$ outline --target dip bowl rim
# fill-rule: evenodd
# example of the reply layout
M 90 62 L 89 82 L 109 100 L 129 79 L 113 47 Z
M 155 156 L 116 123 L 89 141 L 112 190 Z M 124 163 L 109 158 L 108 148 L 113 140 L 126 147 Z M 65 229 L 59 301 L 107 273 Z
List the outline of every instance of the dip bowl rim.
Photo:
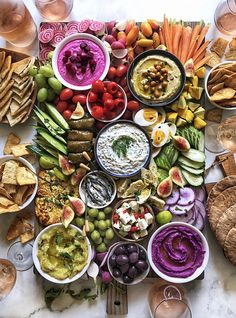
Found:
M 155 273 L 161 278 L 169 282 L 176 283 L 186 283 L 194 280 L 202 274 L 206 267 L 209 259 L 209 246 L 207 240 L 203 234 L 202 232 L 192 225 L 182 222 L 171 222 L 161 226 L 154 232 L 149 240 L 147 249 L 149 262 L 150 262 L 150 265 Z M 172 227 L 175 226 L 183 226 L 187 227 L 193 231 L 195 231 L 200 237 L 205 251 L 204 256 L 203 262 L 200 267 L 197 268 L 193 274 L 185 278 L 176 277 L 167 275 L 162 272 L 157 268 L 152 259 L 152 244 L 155 237 L 164 229 L 168 227 Z
M 179 98 L 184 89 L 186 81 L 186 75 L 184 67 L 180 60 L 173 54 L 167 51 L 159 49 L 153 49 L 142 52 L 141 54 L 137 55 L 133 61 L 129 66 L 127 73 L 127 84 L 130 91 L 133 96 L 141 103 L 149 107 L 164 107 L 169 105 Z M 179 89 L 169 98 L 168 99 L 161 102 L 155 101 L 151 101 L 147 99 L 140 97 L 135 91 L 131 82 L 134 68 L 141 60 L 147 57 L 154 55 L 158 55 L 169 58 L 170 59 L 176 64 L 179 69 L 181 73 L 181 83 Z
M 140 126 L 134 122 L 130 120 L 126 120 L 122 119 L 114 122 L 109 123 L 101 129 L 97 135 L 94 146 L 94 151 L 95 159 L 101 170 L 102 170 L 106 173 L 112 177 L 119 178 L 128 178 L 137 175 L 140 171 L 140 170 L 148 165 L 151 159 L 152 152 L 151 149 L 151 141 L 148 135 L 144 129 Z M 134 126 L 144 133 L 147 139 L 149 147 L 149 153 L 146 159 L 144 164 L 137 170 L 131 173 L 122 175 L 111 172 L 104 167 L 103 166 L 99 159 L 99 157 L 97 153 L 97 146 L 99 138 L 103 132 L 107 130 L 110 127 L 117 124 L 123 124 L 129 124 Z
M 56 47 L 53 53 L 52 63 L 52 67 L 55 75 L 56 77 L 64 86 L 73 90 L 81 91 L 90 89 L 92 85 L 92 82 L 90 85 L 86 85 L 82 86 L 76 85 L 70 83 L 66 80 L 64 78 L 60 73 L 58 69 L 57 60 L 58 62 L 58 56 L 62 48 L 68 43 L 78 39 L 90 40 L 98 45 L 102 50 L 104 54 L 105 58 L 105 64 L 103 72 L 99 79 L 102 80 L 105 78 L 109 69 L 110 63 L 110 56 L 107 48 L 103 42 L 98 38 L 88 33 L 78 33 L 67 36 L 63 39 Z
M 226 64 L 230 64 L 235 63 L 236 65 L 236 61 L 234 60 L 229 60 L 220 63 L 214 66 L 208 73 L 204 80 L 204 87 L 207 98 L 208 101 L 211 105 L 223 110 L 231 111 L 236 110 L 236 106 L 234 107 L 232 107 L 222 106 L 213 101 L 210 100 L 210 95 L 208 91 L 208 84 L 209 78 L 214 70 L 215 70 L 220 66 Z
M 38 242 L 42 235 L 48 231 L 52 228 L 57 227 L 64 227 L 62 223 L 56 223 L 48 226 L 41 231 L 40 232 L 35 239 L 33 246 L 32 253 L 33 261 L 34 265 L 41 276 L 43 277 L 47 280 L 54 283 L 59 284 L 67 284 L 79 279 L 81 277 L 85 274 L 90 265 L 90 264 L 92 257 L 92 253 L 91 244 L 88 238 L 89 237 L 85 237 L 87 243 L 88 251 L 88 256 L 87 263 L 83 270 L 71 278 L 67 278 L 63 280 L 60 280 L 53 277 L 48 274 L 41 269 L 41 266 L 37 255 L 38 249 Z M 68 228 L 71 227 L 75 229 L 82 235 L 82 230 L 77 227 L 77 226 L 73 224 L 69 224 Z
M 131 285 L 135 285 L 141 282 L 146 278 L 149 273 L 150 269 L 151 268 L 147 250 L 145 247 L 137 242 L 117 241 L 119 242 L 114 243 L 112 247 L 110 247 L 108 254 L 107 260 L 107 264 L 108 270 L 112 277 L 118 282 L 124 285 L 131 286 Z M 146 261 L 148 265 L 148 266 L 147 270 L 140 275 L 136 278 L 135 278 L 133 282 L 128 284 L 129 283 L 124 283 L 121 278 L 117 278 L 113 276 L 110 264 L 109 265 L 109 260 L 112 255 L 113 255 L 116 248 L 121 245 L 130 245 L 128 244 L 132 244 L 136 245 L 144 250 L 146 255 Z

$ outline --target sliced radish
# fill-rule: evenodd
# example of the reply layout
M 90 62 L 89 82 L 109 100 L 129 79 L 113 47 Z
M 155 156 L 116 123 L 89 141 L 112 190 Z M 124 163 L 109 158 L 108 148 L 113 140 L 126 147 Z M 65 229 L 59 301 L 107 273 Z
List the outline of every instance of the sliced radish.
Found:
M 167 204 L 165 204 L 163 208 L 163 210 L 169 210 L 169 205 Z
M 195 221 L 195 217 L 194 210 L 193 209 L 189 210 L 186 214 L 178 215 L 173 215 L 172 220 L 170 221 L 175 222 L 179 222 L 192 223 L 190 222 L 194 223 Z
M 119 30 L 120 31 L 124 31 L 127 25 L 128 21 L 126 20 L 124 21 L 123 21 L 116 23 L 115 28 Z
M 193 208 L 194 204 L 194 203 L 191 204 L 183 206 L 179 205 L 175 204 L 177 205 L 173 205 L 169 207 L 170 212 L 176 215 L 181 215 L 185 214 Z
M 173 205 L 177 203 L 179 199 L 180 195 L 179 191 L 178 190 L 178 189 L 174 190 L 173 190 L 171 195 L 170 195 L 166 201 L 166 204 L 171 205 Z
M 64 39 L 65 35 L 64 31 L 55 31 L 54 34 L 54 36 L 50 43 L 51 43 L 52 46 L 55 47 Z
M 111 34 L 116 22 L 117 21 L 112 20 L 114 21 L 107 22 L 106 25 L 107 33 L 110 34 Z
M 50 42 L 53 38 L 54 34 L 54 30 L 52 29 L 46 29 L 40 32 L 39 33 L 38 38 L 40 42 L 45 43 L 46 43 Z
M 39 55 L 39 59 L 42 61 L 47 60 L 48 56 L 48 53 L 53 50 L 54 49 L 52 49 L 49 47 L 45 47 L 41 49 Z
M 121 59 L 125 58 L 128 52 L 128 50 L 126 49 L 114 49 L 116 50 L 112 50 L 112 52 L 113 56 L 119 59 Z
M 195 198 L 200 201 L 203 202 L 204 202 L 204 201 L 206 198 L 206 192 L 204 187 L 195 187 L 197 188 L 192 188 L 195 194 Z
M 180 198 L 178 202 L 179 205 L 188 205 L 194 202 L 195 198 L 195 195 L 193 190 L 189 187 L 183 187 L 185 188 L 180 188 Z
M 114 41 L 111 45 L 112 50 L 123 49 L 125 49 L 125 45 L 120 41 Z
M 104 39 L 104 40 L 110 44 L 111 44 L 116 41 L 115 37 L 114 37 L 111 35 L 106 35 Z
M 195 200 L 195 205 L 198 211 L 202 216 L 205 221 L 206 218 L 206 210 L 205 206 L 201 201 L 197 200 Z
M 91 23 L 91 20 L 87 19 L 83 19 L 85 20 L 80 21 L 78 25 L 78 31 L 83 33 L 84 31 L 85 33 L 88 29 Z
M 192 225 L 196 227 L 197 229 L 202 230 L 203 230 L 204 226 L 204 222 L 205 224 L 203 216 L 201 215 L 202 214 L 197 212 L 197 214 L 195 220 L 195 221 Z

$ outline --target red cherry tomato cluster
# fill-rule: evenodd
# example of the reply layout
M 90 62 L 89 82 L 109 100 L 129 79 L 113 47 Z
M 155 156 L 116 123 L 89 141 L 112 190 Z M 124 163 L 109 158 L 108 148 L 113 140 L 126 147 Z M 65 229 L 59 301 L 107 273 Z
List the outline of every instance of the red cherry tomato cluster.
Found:
M 80 92 L 74 91 L 68 88 L 64 88 L 60 93 L 59 97 L 55 100 L 56 109 L 61 113 L 66 120 L 69 120 L 72 114 L 75 109 L 78 102 L 84 107 L 86 106 L 86 94 L 82 92 Z
M 93 81 L 91 90 L 88 95 L 88 102 L 90 103 L 91 111 L 93 117 L 98 120 L 111 120 L 115 118 L 120 114 L 121 114 L 124 109 L 125 105 L 125 101 L 124 96 L 120 88 L 115 81 L 111 81 L 107 83 L 104 83 L 100 80 L 98 80 L 94 82 Z

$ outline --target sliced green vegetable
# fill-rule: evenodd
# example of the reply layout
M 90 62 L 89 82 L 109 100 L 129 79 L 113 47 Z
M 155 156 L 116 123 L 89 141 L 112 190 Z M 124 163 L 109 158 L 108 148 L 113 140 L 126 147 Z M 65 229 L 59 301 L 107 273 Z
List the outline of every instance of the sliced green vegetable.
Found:
M 43 156 L 48 154 L 47 153 L 38 147 L 33 145 L 27 145 L 26 148 L 32 152 L 39 156 Z
M 182 173 L 184 177 L 189 184 L 193 186 L 200 186 L 203 182 L 204 180 L 202 176 L 198 176 L 191 173 L 183 169 L 182 168 Z
M 202 162 L 202 164 L 205 160 L 205 156 L 204 153 L 198 150 L 190 148 L 188 151 L 184 152 L 182 152 L 182 155 L 187 158 L 193 161 L 198 162 Z
M 174 164 L 178 157 L 178 150 L 176 149 L 172 143 L 170 143 L 162 147 L 161 153 L 165 154 L 167 159 L 171 166 Z
M 163 181 L 164 179 L 168 178 L 169 174 L 168 171 L 160 168 L 158 168 L 157 171 L 157 175 L 158 181 L 159 183 Z
M 38 134 L 39 134 L 47 141 L 48 141 L 51 146 L 57 150 L 58 150 L 64 154 L 67 154 L 67 147 L 62 143 L 49 134 L 45 129 L 41 128 L 37 128 L 36 130 Z
M 63 117 L 56 109 L 54 106 L 48 103 L 45 103 L 47 109 L 50 115 L 57 124 L 65 130 L 69 130 L 69 126 L 68 124 Z
M 204 163 L 200 162 L 196 162 L 182 156 L 181 155 L 178 159 L 178 162 L 176 162 L 180 165 L 182 165 L 182 164 L 189 167 L 196 169 L 198 169 L 203 167 Z
M 44 169 L 50 169 L 54 168 L 54 167 L 59 165 L 59 163 L 57 159 L 51 156 L 45 155 L 41 156 L 40 155 L 39 162 L 40 166 Z
M 34 139 L 34 142 L 38 144 L 38 146 L 44 150 L 49 154 L 56 158 L 58 158 L 58 151 L 57 151 L 50 147 L 44 144 L 39 140 L 38 139 Z
M 187 139 L 191 146 L 192 147 L 200 151 L 204 151 L 204 136 L 203 132 L 199 130 L 192 126 L 185 126 L 187 127 L 179 128 L 177 131 L 177 135 L 179 135 Z
M 54 173 L 57 178 L 63 181 L 67 180 L 66 179 L 65 175 L 61 172 L 58 168 L 54 167 L 53 170 Z
M 183 164 L 179 165 L 181 166 L 181 168 L 195 175 L 199 175 L 203 173 L 204 171 L 204 169 L 203 168 L 199 169 L 192 168 L 184 165 Z
M 45 123 L 45 125 L 50 125 L 57 133 L 62 135 L 65 134 L 65 130 L 60 127 L 46 112 L 42 111 L 39 107 L 35 106 L 34 111 L 36 110 L 43 118 Z
M 169 170 L 171 167 L 171 165 L 167 158 L 165 154 L 161 151 L 158 155 L 154 160 L 155 160 L 156 164 L 159 168 L 161 168 L 165 170 Z

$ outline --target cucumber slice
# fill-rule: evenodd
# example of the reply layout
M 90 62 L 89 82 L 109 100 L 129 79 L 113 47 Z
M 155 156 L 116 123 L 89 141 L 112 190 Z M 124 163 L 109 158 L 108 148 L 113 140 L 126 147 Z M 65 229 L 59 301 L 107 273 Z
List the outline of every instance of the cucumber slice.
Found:
M 58 150 L 64 154 L 67 154 L 67 147 L 62 143 L 53 137 L 45 130 L 41 128 L 37 128 L 36 130 L 50 145 L 57 150 Z
M 39 140 L 35 139 L 37 140 L 34 140 L 37 145 L 38 143 L 38 146 L 47 152 L 47 153 L 56 158 L 58 158 L 58 152 L 52 148 L 47 145 L 46 145 Z
M 204 164 L 205 163 L 201 163 L 193 161 L 182 156 L 181 155 L 178 159 L 178 164 L 182 165 L 182 164 L 189 167 L 196 169 L 202 168 Z
M 205 146 L 205 140 L 204 135 L 201 131 L 201 135 L 199 137 L 197 149 L 200 151 L 204 152 Z
M 180 164 L 181 168 L 195 175 L 199 175 L 203 173 L 204 171 L 204 169 L 197 169 L 186 166 L 182 164 Z
M 198 176 L 191 173 L 183 169 L 181 169 L 183 175 L 186 180 L 190 185 L 195 186 L 200 186 L 203 182 L 204 180 L 202 176 Z
M 187 158 L 191 160 L 197 162 L 201 162 L 202 164 L 205 160 L 205 156 L 204 153 L 198 150 L 190 148 L 191 149 L 185 152 L 182 152 L 182 155 Z
M 47 109 L 50 115 L 57 124 L 65 130 L 69 130 L 69 126 L 67 122 L 65 120 L 63 116 L 58 112 L 54 106 L 48 103 L 45 103 Z
M 33 145 L 27 145 L 26 148 L 32 152 L 39 156 L 46 156 L 47 154 L 47 153 L 38 147 Z
M 171 162 L 171 166 L 173 166 L 178 158 L 179 154 L 179 153 L 180 152 L 176 151 L 173 156 Z

